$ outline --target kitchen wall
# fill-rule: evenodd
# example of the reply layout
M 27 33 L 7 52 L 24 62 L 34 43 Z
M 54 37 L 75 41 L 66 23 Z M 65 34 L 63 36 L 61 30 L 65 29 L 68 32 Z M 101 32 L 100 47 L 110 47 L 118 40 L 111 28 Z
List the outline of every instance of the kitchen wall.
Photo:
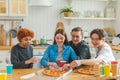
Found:
M 117 0 L 117 19 L 115 23 L 115 27 L 114 27 L 117 33 L 120 33 L 120 14 L 119 16 L 120 12 L 120 0 Z
M 34 40 L 35 39 L 41 40 L 40 39 L 43 35 L 47 37 L 47 39 L 52 39 L 54 35 L 55 30 L 57 22 L 60 21 L 62 21 L 64 23 L 65 29 L 67 33 L 69 39 L 70 41 L 70 32 L 72 28 L 79 26 L 83 28 L 84 30 L 88 30 L 89 33 L 92 29 L 96 28 L 100 27 L 98 28 L 108 27 L 112 27 L 117 31 L 115 32 L 119 33 L 120 27 L 120 16 L 118 15 L 117 15 L 117 21 L 105 21 L 105 22 L 101 20 L 72 20 L 70 24 L 68 24 L 68 21 L 63 19 L 63 15 L 61 14 L 59 14 L 59 10 L 65 6 L 68 6 L 68 0 L 48 0 L 52 3 L 52 7 L 33 7 L 29 6 L 28 9 L 29 14 L 28 14 L 27 18 L 26 16 L 23 23 L 22 21 L 22 26 L 30 29 L 34 31 L 35 32 L 35 36 Z M 84 11 L 90 10 L 92 11 L 97 10 L 101 13 L 99 14 L 102 15 L 103 9 L 105 6 L 104 7 L 104 2 L 95 1 L 89 0 L 91 1 L 87 0 L 85 1 L 80 0 L 76 0 L 71 4 L 72 6 L 74 11 L 79 11 L 82 16 L 84 13 Z M 120 13 L 120 0 L 118 0 L 117 7 L 118 5 L 117 13 L 118 14 Z M 14 43 L 16 43 L 16 39 L 13 40 L 15 40 Z

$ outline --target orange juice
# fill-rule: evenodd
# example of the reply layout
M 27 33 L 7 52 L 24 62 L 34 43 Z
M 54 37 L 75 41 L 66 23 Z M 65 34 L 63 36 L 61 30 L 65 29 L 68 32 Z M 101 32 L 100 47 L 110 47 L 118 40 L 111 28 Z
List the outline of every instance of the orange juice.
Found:
M 110 65 L 104 65 L 104 75 L 107 77 L 111 76 L 110 75 Z
M 0 80 L 7 80 L 7 73 L 0 73 Z

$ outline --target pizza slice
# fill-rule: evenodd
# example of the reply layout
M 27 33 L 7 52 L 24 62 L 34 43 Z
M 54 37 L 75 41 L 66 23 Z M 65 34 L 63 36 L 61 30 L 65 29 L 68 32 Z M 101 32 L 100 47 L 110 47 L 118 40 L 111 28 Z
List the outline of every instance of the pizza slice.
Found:
M 93 68 L 82 68 L 78 69 L 79 74 L 80 73 L 87 74 L 94 74 L 94 72 Z
M 44 75 L 56 77 L 60 75 L 61 74 L 65 73 L 67 71 L 61 70 L 44 70 L 43 73 Z

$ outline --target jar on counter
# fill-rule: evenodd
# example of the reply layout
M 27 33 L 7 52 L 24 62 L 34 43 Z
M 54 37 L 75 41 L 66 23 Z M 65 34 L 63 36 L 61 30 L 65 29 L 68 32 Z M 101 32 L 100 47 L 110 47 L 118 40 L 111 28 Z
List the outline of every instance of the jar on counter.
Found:
M 117 76 L 118 74 L 118 62 L 116 61 L 111 61 L 111 64 L 112 76 Z

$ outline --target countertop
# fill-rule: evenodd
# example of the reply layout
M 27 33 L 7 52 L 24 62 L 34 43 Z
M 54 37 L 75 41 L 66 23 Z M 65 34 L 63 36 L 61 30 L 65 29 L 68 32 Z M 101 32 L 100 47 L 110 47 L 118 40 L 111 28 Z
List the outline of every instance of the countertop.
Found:
M 11 50 L 12 46 L 0 46 L 0 50 Z M 49 46 L 40 45 L 42 46 L 33 46 L 33 49 L 45 49 Z
M 112 50 L 115 50 L 120 51 L 120 45 L 114 46 L 116 45 L 109 44 Z M 92 48 L 95 47 L 91 44 L 88 45 Z
M 49 46 L 34 46 L 33 49 L 45 49 Z
M 120 51 L 120 45 L 116 46 L 111 44 L 108 44 L 111 46 L 112 50 L 115 50 Z
M 82 79 L 87 80 L 99 80 L 112 79 L 113 77 L 105 77 L 101 76 L 97 77 L 95 75 L 91 75 L 81 74 L 77 72 L 74 72 L 73 70 L 73 72 L 61 79 L 59 80 L 84 80 Z M 31 69 L 15 69 L 13 70 L 13 74 L 12 75 L 8 75 L 8 76 L 7 80 L 20 80 L 20 77 L 31 73 L 35 73 L 43 68 L 39 68 L 37 69 L 33 68 Z M 115 78 L 120 78 L 120 76 L 116 76 L 118 77 L 114 77 Z M 42 78 L 40 79 L 39 77 L 39 80 L 44 80 Z M 0 72 L 4 72 L 5 71 L 1 71 L 0 69 Z
M 43 45 L 39 46 L 33 46 L 33 49 L 45 49 L 49 46 L 47 45 Z M 113 51 L 114 50 L 120 51 L 120 45 L 116 46 L 111 44 L 109 44 Z M 10 50 L 12 47 L 13 46 L 0 46 L 0 50 Z M 91 44 L 88 45 L 91 47 L 93 47 L 93 45 Z
M 0 46 L 0 50 L 10 50 L 12 47 L 13 46 Z

